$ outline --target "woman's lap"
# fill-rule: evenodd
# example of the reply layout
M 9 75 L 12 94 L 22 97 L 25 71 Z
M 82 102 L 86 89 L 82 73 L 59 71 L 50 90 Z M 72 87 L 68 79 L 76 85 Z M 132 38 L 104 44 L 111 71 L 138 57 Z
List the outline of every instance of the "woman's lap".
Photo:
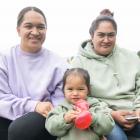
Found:
M 8 136 L 8 128 L 10 124 L 12 121 L 9 120 L 4 118 L 0 117 L 0 140 L 7 140 L 8 139 L 7 134 Z
M 56 137 L 52 136 L 46 131 L 45 126 L 45 120 L 46 118 L 39 114 L 35 112 L 31 112 L 13 121 L 8 120 L 3 118 L 0 118 L 0 140 L 7 140 L 7 134 L 8 136 L 8 140 L 48 140 L 56 140 Z
M 136 138 L 140 138 L 140 124 L 137 124 L 131 131 L 127 132 L 124 131 L 122 127 L 120 127 L 117 123 L 109 135 L 107 135 L 107 139 L 110 140 L 128 140 L 127 136 L 131 136 Z
M 35 112 L 31 112 L 17 119 L 10 124 L 8 131 L 8 140 L 20 140 L 18 139 L 23 140 L 48 140 L 46 139 L 52 140 L 56 140 L 56 138 L 52 136 L 46 131 L 45 126 L 45 120 L 46 118 L 39 114 Z

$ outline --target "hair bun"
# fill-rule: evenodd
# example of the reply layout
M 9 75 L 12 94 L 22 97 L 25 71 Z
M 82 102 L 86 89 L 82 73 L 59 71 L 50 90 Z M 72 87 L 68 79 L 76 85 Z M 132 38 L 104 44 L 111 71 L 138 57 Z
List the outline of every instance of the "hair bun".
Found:
M 101 16 L 109 16 L 113 17 L 114 15 L 115 14 L 108 9 L 103 9 L 100 13 Z

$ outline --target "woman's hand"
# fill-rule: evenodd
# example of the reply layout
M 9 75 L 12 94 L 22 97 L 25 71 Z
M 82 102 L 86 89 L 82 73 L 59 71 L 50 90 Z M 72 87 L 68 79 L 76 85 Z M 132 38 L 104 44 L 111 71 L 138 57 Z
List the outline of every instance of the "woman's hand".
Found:
M 35 111 L 39 113 L 45 117 L 47 116 L 49 112 L 53 107 L 52 103 L 48 101 L 46 102 L 38 102 L 35 108 Z
M 139 117 L 138 122 L 140 122 L 140 110 L 136 110 L 137 111 L 134 111 L 136 117 L 137 115 L 138 119 Z
M 126 121 L 125 116 L 130 115 L 135 115 L 135 112 L 131 111 L 117 110 L 119 111 L 112 111 L 112 114 L 111 112 L 113 119 L 114 117 L 114 120 L 122 126 L 124 127 L 124 130 L 128 130 L 126 131 L 130 130 L 136 125 L 137 121 L 138 120 L 133 120 L 129 121 L 131 120 L 127 120 Z

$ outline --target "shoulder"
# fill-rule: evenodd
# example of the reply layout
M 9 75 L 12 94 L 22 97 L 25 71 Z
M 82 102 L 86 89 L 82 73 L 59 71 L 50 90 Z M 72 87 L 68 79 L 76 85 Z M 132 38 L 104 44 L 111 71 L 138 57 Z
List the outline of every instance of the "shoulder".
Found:
M 139 63 L 140 62 L 139 55 L 138 57 L 137 52 L 133 51 L 128 49 L 122 48 L 117 47 L 116 52 L 115 54 L 118 59 L 120 58 L 123 59 L 127 59 L 125 60 L 132 62 L 130 61 L 134 62 L 138 62 Z
M 59 56 L 59 55 L 52 51 L 47 49 L 48 48 L 43 48 L 44 52 L 45 55 L 49 58 L 57 59 L 61 60 L 63 58 Z
M 15 56 L 15 55 L 18 51 L 19 45 L 14 45 L 16 46 L 13 46 L 10 48 L 3 50 L 0 55 L 3 59 L 7 59 L 8 60 Z
M 124 48 L 117 47 L 116 51 L 117 50 L 116 52 L 122 54 L 126 56 L 131 56 L 129 55 L 136 57 L 137 57 L 137 52 L 135 52 L 135 51 Z
M 8 61 L 10 61 L 14 58 L 15 54 L 15 53 L 17 50 L 18 45 L 14 46 L 11 46 L 13 47 L 3 50 L 0 54 L 0 64 L 2 64 L 2 63 L 6 65 L 7 65 Z
M 60 56 L 52 51 L 48 50 L 49 49 L 44 48 L 44 54 L 46 58 L 50 63 L 58 66 L 62 66 L 69 67 L 69 65 L 66 58 Z

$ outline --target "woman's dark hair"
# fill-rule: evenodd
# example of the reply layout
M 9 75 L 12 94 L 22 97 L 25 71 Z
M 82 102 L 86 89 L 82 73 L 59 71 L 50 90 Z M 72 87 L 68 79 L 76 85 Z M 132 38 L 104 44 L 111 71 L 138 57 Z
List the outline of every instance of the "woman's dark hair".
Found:
M 88 71 L 81 68 L 71 68 L 73 69 L 68 69 L 65 73 L 63 77 L 63 88 L 62 88 L 64 92 L 64 89 L 66 82 L 67 77 L 72 74 L 73 75 L 78 75 L 82 77 L 83 77 L 83 78 L 85 81 L 85 83 L 88 88 L 89 94 L 90 92 L 90 77 Z
M 94 36 L 94 32 L 96 31 L 99 26 L 100 23 L 104 21 L 108 21 L 111 22 L 117 34 L 117 24 L 113 17 L 114 15 L 115 14 L 108 9 L 103 9 L 100 13 L 100 15 L 93 21 L 89 30 L 89 32 L 92 38 Z
M 23 21 L 24 15 L 29 11 L 33 11 L 37 12 L 43 16 L 46 26 L 47 26 L 47 23 L 46 18 L 44 14 L 39 8 L 35 7 L 26 7 L 22 9 L 18 15 L 17 20 L 17 27 L 19 27 Z
M 100 15 L 110 16 L 113 17 L 114 15 L 115 14 L 108 9 L 103 9 L 100 13 Z

